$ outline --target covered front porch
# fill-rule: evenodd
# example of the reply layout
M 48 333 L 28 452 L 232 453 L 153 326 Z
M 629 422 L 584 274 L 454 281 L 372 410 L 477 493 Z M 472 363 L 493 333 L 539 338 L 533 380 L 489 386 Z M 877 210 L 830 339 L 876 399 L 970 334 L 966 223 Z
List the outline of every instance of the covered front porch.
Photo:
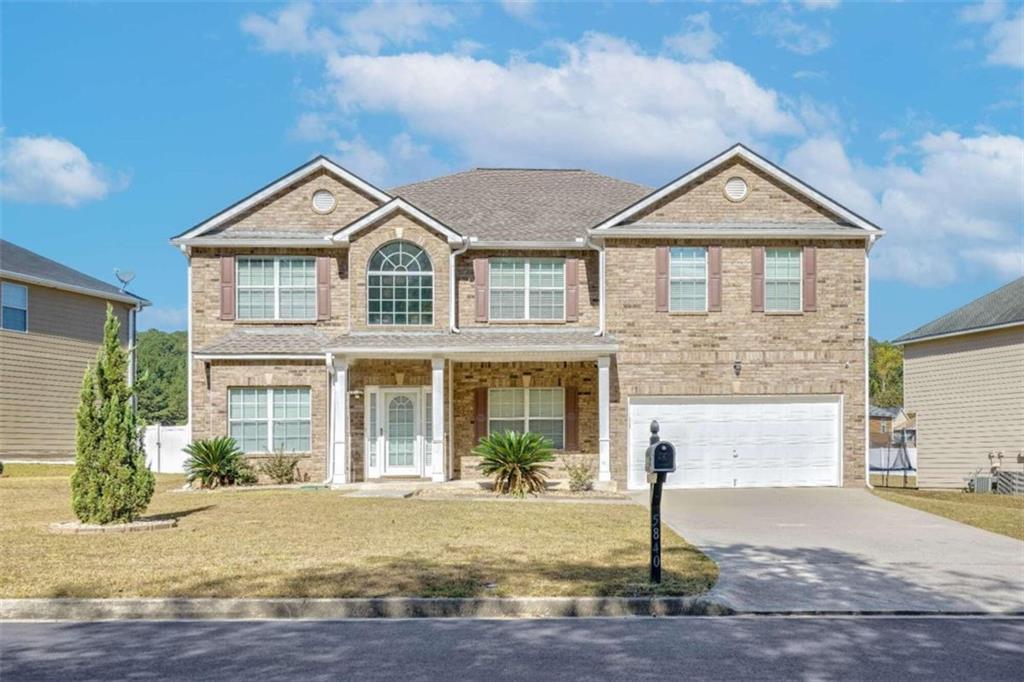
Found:
M 335 341 L 327 359 L 330 372 L 329 479 L 334 485 L 376 481 L 427 480 L 435 482 L 479 478 L 472 449 L 487 432 L 508 429 L 540 432 L 551 440 L 556 457 L 592 458 L 599 481 L 610 481 L 610 376 L 615 342 L 586 332 L 530 332 L 521 334 L 476 331 L 457 334 L 351 334 Z

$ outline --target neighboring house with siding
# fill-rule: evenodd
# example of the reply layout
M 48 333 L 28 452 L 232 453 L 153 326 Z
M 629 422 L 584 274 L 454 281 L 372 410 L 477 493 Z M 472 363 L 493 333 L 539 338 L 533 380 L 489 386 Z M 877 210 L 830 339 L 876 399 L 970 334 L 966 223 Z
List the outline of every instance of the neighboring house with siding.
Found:
M 916 416 L 919 486 L 924 487 L 959 488 L 976 471 L 988 472 L 995 466 L 1012 471 L 1024 471 L 1024 281 L 1022 277 L 895 340 L 904 350 L 904 408 Z
M 504 429 L 537 431 L 550 439 L 557 453 L 592 460 L 599 480 L 630 488 L 644 487 L 643 460 L 651 418 L 660 419 L 663 437 L 677 444 L 680 469 L 668 478 L 669 487 L 864 486 L 867 438 L 867 254 L 883 231 L 739 144 L 656 190 L 584 170 L 475 169 L 384 191 L 320 156 L 171 239 L 187 258 L 189 277 L 190 438 L 230 435 L 255 459 L 282 448 L 299 456 L 301 470 L 313 480 L 341 483 L 413 476 L 436 481 L 478 477 L 471 452 L 481 436 Z
M 0 459 L 69 459 L 74 457 L 76 423 L 75 419 L 84 372 L 89 364 L 94 362 L 101 344 L 107 304 L 111 304 L 121 324 L 121 340 L 133 349 L 136 312 L 150 302 L 114 286 L 4 240 L 0 240 L 0 303 L 2 310 L 0 321 Z

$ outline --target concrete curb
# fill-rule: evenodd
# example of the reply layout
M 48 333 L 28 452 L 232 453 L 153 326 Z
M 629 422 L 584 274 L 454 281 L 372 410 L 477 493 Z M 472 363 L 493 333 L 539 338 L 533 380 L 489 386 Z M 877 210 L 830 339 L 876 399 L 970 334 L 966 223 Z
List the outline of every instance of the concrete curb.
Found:
M 711 616 L 732 615 L 731 609 L 703 598 L 682 597 L 628 598 L 607 597 L 521 598 L 392 598 L 321 599 L 272 598 L 254 599 L 170 598 L 78 599 L 74 598 L 0 599 L 0 620 L 54 620 L 89 621 L 135 619 L 157 620 L 180 619 L 294 619 L 327 620 L 366 618 L 567 618 L 572 617 Z

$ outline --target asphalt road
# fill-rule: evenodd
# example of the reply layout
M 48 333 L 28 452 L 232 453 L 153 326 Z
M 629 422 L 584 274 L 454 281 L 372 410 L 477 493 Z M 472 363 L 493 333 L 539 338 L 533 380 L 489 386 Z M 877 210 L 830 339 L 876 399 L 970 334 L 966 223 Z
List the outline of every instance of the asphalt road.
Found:
M 508 680 L 646 679 L 731 680 L 1019 680 L 1024 666 L 1024 619 L 952 617 L 898 618 L 796 618 L 736 617 L 728 618 L 504 620 L 202 621 L 128 621 L 93 623 L 0 623 L 0 677 L 3 681 L 155 679 L 231 680 L 294 679 Z

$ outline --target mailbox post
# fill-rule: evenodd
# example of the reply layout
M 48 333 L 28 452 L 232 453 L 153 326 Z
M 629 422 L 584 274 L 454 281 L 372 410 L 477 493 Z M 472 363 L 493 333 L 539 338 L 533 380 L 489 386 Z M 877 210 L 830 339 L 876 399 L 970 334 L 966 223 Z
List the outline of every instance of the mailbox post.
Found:
M 645 464 L 651 486 L 650 502 L 651 542 L 650 567 L 650 579 L 652 583 L 661 583 L 661 504 L 662 490 L 667 474 L 675 471 L 675 448 L 670 442 L 660 440 L 659 433 L 660 428 L 657 420 L 653 420 L 650 426 L 650 444 L 646 452 L 646 460 Z

